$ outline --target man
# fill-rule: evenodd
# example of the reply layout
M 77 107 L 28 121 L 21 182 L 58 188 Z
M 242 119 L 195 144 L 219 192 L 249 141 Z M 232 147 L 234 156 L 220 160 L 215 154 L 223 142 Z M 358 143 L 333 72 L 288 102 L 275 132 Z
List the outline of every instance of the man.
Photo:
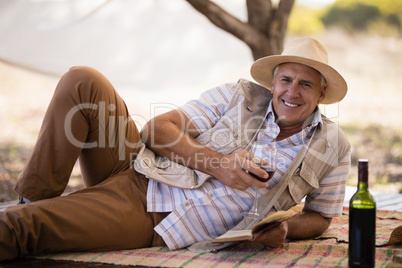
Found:
M 45 252 L 125 249 L 166 245 L 172 250 L 189 246 L 196 251 L 198 244 L 212 239 L 232 228 L 249 228 L 253 222 L 242 218 L 242 212 L 250 211 L 257 186 L 261 197 L 258 208 L 265 214 L 275 210 L 285 210 L 300 202 L 307 195 L 303 212 L 282 223 L 277 227 L 257 235 L 255 240 L 272 247 L 278 247 L 287 239 L 300 239 L 319 235 L 328 228 L 332 217 L 341 215 L 346 178 L 350 167 L 350 146 L 342 131 L 333 123 L 320 114 L 318 104 L 338 103 L 345 95 L 348 87 L 340 74 L 327 64 L 326 50 L 317 40 L 301 37 L 290 42 L 282 54 L 263 58 L 255 62 L 251 69 L 252 76 L 261 86 L 242 79 L 236 84 L 226 84 L 206 92 L 199 99 L 150 120 L 140 135 L 146 146 L 140 142 L 140 136 L 123 102 L 106 79 L 93 69 L 82 67 L 72 68 L 60 81 L 45 116 L 39 137 L 31 158 L 15 188 L 24 202 L 33 202 L 9 208 L 0 214 L 0 260 L 12 259 L 26 253 L 33 254 Z M 266 183 L 255 179 L 252 174 L 267 178 L 268 174 L 252 161 L 254 157 L 245 150 L 253 140 L 267 140 L 275 143 L 278 150 L 278 164 L 273 178 Z M 79 156 L 83 179 L 87 188 L 66 196 L 59 197 L 67 184 L 73 165 Z M 134 158 L 134 169 L 128 168 Z

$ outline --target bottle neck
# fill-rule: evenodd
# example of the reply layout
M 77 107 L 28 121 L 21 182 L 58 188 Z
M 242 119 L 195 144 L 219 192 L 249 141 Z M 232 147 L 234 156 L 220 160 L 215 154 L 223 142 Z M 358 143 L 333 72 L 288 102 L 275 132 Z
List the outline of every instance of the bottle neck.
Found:
M 366 161 L 359 161 L 358 172 L 358 188 L 361 189 L 368 189 L 368 162 Z
M 368 190 L 368 182 L 365 182 L 359 181 L 358 186 L 358 190 Z

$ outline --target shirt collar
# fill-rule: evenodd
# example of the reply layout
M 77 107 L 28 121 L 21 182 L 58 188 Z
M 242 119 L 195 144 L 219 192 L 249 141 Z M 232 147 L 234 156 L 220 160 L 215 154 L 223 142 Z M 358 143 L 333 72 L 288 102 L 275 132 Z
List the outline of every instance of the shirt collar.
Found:
M 305 125 L 302 129 L 308 133 L 313 130 L 317 127 L 321 127 L 318 129 L 322 129 L 322 125 L 323 123 L 321 113 L 319 107 L 317 106 L 316 108 L 309 118 L 306 120 Z M 272 133 L 273 138 L 275 138 L 278 134 L 279 136 L 279 126 L 276 124 L 275 119 L 276 121 L 275 114 L 273 108 L 272 99 L 269 104 L 266 121 L 271 127 L 276 126 L 277 131 L 274 131 L 274 133 Z

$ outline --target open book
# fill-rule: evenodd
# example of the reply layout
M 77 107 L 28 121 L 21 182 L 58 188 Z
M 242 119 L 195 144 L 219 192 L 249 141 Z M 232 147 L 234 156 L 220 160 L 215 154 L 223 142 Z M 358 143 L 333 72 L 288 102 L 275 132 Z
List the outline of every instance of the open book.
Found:
M 230 230 L 218 237 L 211 242 L 230 242 L 235 241 L 252 240 L 254 235 L 255 234 L 267 229 L 272 228 L 280 224 L 281 222 L 290 218 L 298 213 L 292 210 L 286 211 L 277 211 L 269 215 L 260 221 L 255 224 L 252 229 L 244 230 Z

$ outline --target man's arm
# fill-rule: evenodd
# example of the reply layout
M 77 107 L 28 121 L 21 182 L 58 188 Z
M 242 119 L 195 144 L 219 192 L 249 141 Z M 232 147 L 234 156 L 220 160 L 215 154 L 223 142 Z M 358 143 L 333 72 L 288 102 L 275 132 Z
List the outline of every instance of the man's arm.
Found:
M 292 239 L 304 239 L 318 236 L 322 234 L 323 232 L 327 230 L 333 218 L 327 218 L 316 212 L 303 210 L 303 212 L 289 219 L 287 223 L 288 225 L 288 229 L 287 238 Z
M 303 212 L 283 222 L 276 227 L 263 232 L 257 234 L 255 240 L 261 242 L 267 246 L 275 248 L 279 247 L 284 243 L 285 239 L 305 239 L 315 237 L 320 235 L 326 230 L 327 230 L 333 218 L 326 218 L 320 215 L 319 213 L 311 211 L 303 211 Z
M 266 182 L 260 182 L 245 171 L 248 171 L 262 177 L 268 177 L 267 173 L 250 161 L 248 159 L 248 152 L 242 151 L 237 154 L 223 155 L 199 144 L 195 139 L 200 133 L 183 112 L 179 110 L 173 110 L 155 117 L 146 124 L 141 132 L 142 140 L 151 150 L 160 155 L 194 169 L 199 170 L 216 178 L 229 187 L 241 190 L 244 190 L 251 186 L 264 187 L 268 186 Z

